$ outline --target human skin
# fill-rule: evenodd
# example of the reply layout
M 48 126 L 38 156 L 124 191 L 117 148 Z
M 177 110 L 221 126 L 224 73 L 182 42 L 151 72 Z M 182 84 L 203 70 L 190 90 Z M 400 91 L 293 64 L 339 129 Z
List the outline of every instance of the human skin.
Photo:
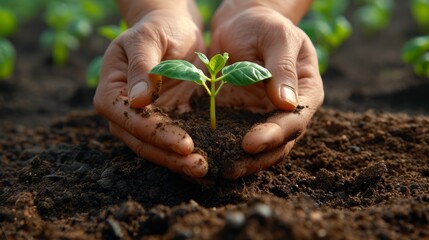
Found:
M 221 52 L 229 52 L 231 62 L 247 60 L 255 62 L 264 66 L 272 73 L 273 77 L 267 81 L 239 89 L 229 85 L 224 87 L 218 97 L 218 105 L 233 106 L 234 102 L 244 102 L 249 110 L 257 112 L 269 112 L 277 110 L 284 110 L 267 119 L 265 123 L 258 125 L 249 131 L 245 136 L 242 143 L 242 148 L 249 153 L 262 153 L 251 159 L 243 159 L 236 162 L 234 166 L 225 173 L 226 177 L 234 179 L 246 175 L 250 175 L 274 165 L 290 152 L 297 139 L 302 136 L 312 116 L 319 108 L 323 102 L 324 94 L 322 80 L 319 73 L 316 51 L 307 35 L 300 29 L 296 25 L 310 6 L 312 1 L 294 0 L 285 1 L 271 0 L 264 1 L 252 0 L 230 0 L 223 2 L 214 16 L 212 22 L 211 30 L 212 34 L 212 43 L 209 49 L 209 55 Z M 298 104 L 305 107 L 297 114 L 294 110 Z
M 168 109 L 177 108 L 187 111 L 191 109 L 189 103 L 192 96 L 196 93 L 204 93 L 204 89 L 190 82 L 164 79 L 159 89 L 160 77 L 148 75 L 149 70 L 163 60 L 172 59 L 184 59 L 201 66 L 194 51 L 212 54 L 228 52 L 230 56 L 229 63 L 242 60 L 253 61 L 263 65 L 271 71 L 273 78 L 263 83 L 241 88 L 225 85 L 217 99 L 217 105 L 221 106 L 236 107 L 239 102 L 241 107 L 256 112 L 269 112 L 281 109 L 281 113 L 267 119 L 266 123 L 257 126 L 245 136 L 242 146 L 247 153 L 259 153 L 256 160 L 240 159 L 233 167 L 224 173 L 225 177 L 232 179 L 255 173 L 276 163 L 286 155 L 295 143 L 294 139 L 301 136 L 315 111 L 319 108 L 323 100 L 323 88 L 317 65 L 317 56 L 313 46 L 304 33 L 294 25 L 304 14 L 311 2 L 306 0 L 272 1 L 232 0 L 224 1 L 215 14 L 212 26 L 212 42 L 208 50 L 204 47 L 202 30 L 203 26 L 194 1 L 186 0 L 176 0 L 172 5 L 170 0 L 145 1 L 141 0 L 116 0 L 119 8 L 130 28 L 111 43 L 103 58 L 100 81 L 94 100 L 95 109 L 103 116 L 108 119 L 111 132 L 129 146 L 136 154 L 157 164 L 197 179 L 204 177 L 208 169 L 207 160 L 202 156 L 193 152 L 194 148 L 192 139 L 184 130 L 173 124 L 171 119 L 155 113 L 143 118 L 129 108 L 140 108 L 149 112 L 155 106 Z M 297 114 L 292 112 L 298 104 L 309 107 Z M 123 104 L 119 100 L 128 100 L 130 106 Z M 165 128 L 156 128 L 160 123 L 165 124 Z M 159 96 L 154 103 L 154 95 Z

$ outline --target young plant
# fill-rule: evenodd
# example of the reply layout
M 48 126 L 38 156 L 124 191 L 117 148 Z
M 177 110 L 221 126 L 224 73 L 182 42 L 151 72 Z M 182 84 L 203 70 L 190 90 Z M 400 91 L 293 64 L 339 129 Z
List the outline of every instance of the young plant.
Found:
M 96 88 L 98 84 L 99 80 L 103 56 L 98 56 L 92 60 L 89 65 L 86 72 L 86 82 L 88 87 L 91 88 Z M 127 30 L 127 25 L 125 21 L 123 20 L 122 19 L 119 25 L 111 25 L 101 26 L 98 30 L 99 35 L 100 35 L 111 41 L 113 40 L 123 32 Z
M 404 62 L 412 64 L 414 68 L 415 73 L 419 76 L 424 76 L 429 78 L 429 35 L 421 36 L 413 38 L 407 41 L 402 49 L 402 58 Z
M 315 0 L 311 9 L 298 26 L 309 36 L 316 48 L 318 56 L 320 73 L 322 74 L 326 71 L 329 59 L 329 55 L 345 41 L 351 34 L 352 30 L 351 25 L 348 20 L 344 16 L 344 12 L 350 2 L 346 0 Z
M 11 43 L 5 38 L 0 38 L 0 80 L 4 80 L 10 78 L 12 75 L 14 68 L 15 61 L 16 55 L 15 49 Z
M 364 33 L 370 36 L 383 29 L 389 24 L 392 13 L 394 6 L 394 0 L 359 0 L 361 5 L 354 14 L 355 19 L 362 29 Z
M 413 0 L 409 3 L 411 4 L 411 8 L 412 14 L 421 31 L 424 32 L 429 32 L 429 0 Z
M 244 86 L 256 83 L 271 77 L 271 73 L 265 68 L 255 63 L 244 61 L 234 63 L 228 66 L 225 66 L 228 59 L 229 58 L 228 53 L 221 54 L 217 54 L 209 60 L 203 53 L 196 52 L 197 55 L 207 68 L 210 75 L 210 77 L 206 76 L 201 69 L 199 69 L 189 62 L 184 60 L 169 60 L 163 61 L 150 70 L 149 74 L 155 74 L 174 79 L 180 80 L 191 81 L 205 88 L 210 98 L 210 124 L 213 131 L 216 129 L 216 114 L 215 103 L 216 97 L 225 83 L 228 83 L 237 86 Z M 222 72 L 221 76 L 217 75 Z M 209 85 L 205 84 L 209 81 Z

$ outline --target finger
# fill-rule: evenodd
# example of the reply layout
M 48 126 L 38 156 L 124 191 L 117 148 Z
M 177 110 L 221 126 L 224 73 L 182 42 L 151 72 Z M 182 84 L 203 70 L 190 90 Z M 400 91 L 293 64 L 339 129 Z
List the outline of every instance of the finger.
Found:
M 121 101 L 111 106 L 109 117 L 111 121 L 120 126 L 130 134 L 143 141 L 148 142 L 160 148 L 169 149 L 181 155 L 189 155 L 194 149 L 194 144 L 191 137 L 182 129 L 171 121 L 167 116 L 156 111 L 150 106 L 137 110 L 131 109 Z
M 298 58 L 297 72 L 299 80 L 298 84 L 299 88 L 299 93 L 298 97 L 300 104 L 303 108 L 292 112 L 278 114 L 271 117 L 263 124 L 258 125 L 251 129 L 245 136 L 242 143 L 243 149 L 249 153 L 256 153 L 273 149 L 287 141 L 293 139 L 302 134 L 313 115 L 320 107 L 323 101 L 324 96 L 323 85 L 319 72 L 317 60 L 317 55 L 311 41 L 305 36 Z
M 145 24 L 138 27 L 130 28 L 123 39 L 124 50 L 128 58 L 128 71 L 127 69 L 128 87 L 129 91 L 128 94 L 131 107 L 143 107 L 153 102 L 156 97 L 160 87 L 162 77 L 154 75 L 148 75 L 148 72 L 161 61 L 162 55 L 165 51 L 164 47 L 166 40 L 156 29 L 158 28 L 149 24 Z
M 235 162 L 233 166 L 224 173 L 224 177 L 228 179 L 236 179 L 247 175 L 251 175 L 268 168 L 274 165 L 283 160 L 290 151 L 294 145 L 296 141 L 292 141 L 284 146 L 279 147 L 273 150 L 268 153 L 264 153 L 244 159 Z
M 303 133 L 307 123 L 311 117 L 304 113 L 287 112 L 289 113 L 282 113 L 272 117 L 268 118 L 266 122 L 255 126 L 244 136 L 242 143 L 243 150 L 248 153 L 254 154 L 266 151 L 270 151 L 287 142 L 295 139 Z M 302 111 L 306 111 L 304 108 Z
M 130 134 L 143 141 L 148 142 L 160 148 L 166 149 L 170 149 L 178 154 L 187 155 L 193 151 L 194 147 L 192 139 L 184 130 L 173 124 L 168 118 L 159 113 L 154 113 L 152 107 L 147 107 L 138 111 L 131 109 L 128 104 L 126 91 L 127 87 L 127 75 L 126 77 L 127 61 L 126 56 L 123 49 L 119 43 L 115 41 L 109 47 L 105 54 L 101 71 L 100 84 L 98 85 L 94 100 L 94 105 L 98 113 L 116 124 L 120 126 Z
M 272 32 L 266 37 L 264 38 L 265 42 L 263 42 L 263 57 L 266 67 L 272 74 L 272 78 L 267 83 L 266 87 L 267 95 L 275 106 L 279 109 L 290 111 L 294 110 L 298 104 L 298 83 L 297 64 L 299 51 L 301 48 L 302 40 L 300 35 L 293 29 L 297 28 L 293 24 L 285 20 L 286 23 L 282 22 L 283 25 L 277 27 L 278 31 Z
M 120 127 L 114 123 L 110 123 L 110 130 L 113 135 L 117 137 L 121 140 L 132 149 L 135 153 L 141 157 L 146 159 L 156 164 L 169 169 L 174 172 L 183 173 L 190 177 L 195 178 L 200 178 L 204 177 L 207 173 L 208 167 L 207 161 L 200 155 L 196 153 L 193 153 L 186 156 L 183 156 L 173 152 L 166 151 L 155 146 L 142 141 L 136 138 Z

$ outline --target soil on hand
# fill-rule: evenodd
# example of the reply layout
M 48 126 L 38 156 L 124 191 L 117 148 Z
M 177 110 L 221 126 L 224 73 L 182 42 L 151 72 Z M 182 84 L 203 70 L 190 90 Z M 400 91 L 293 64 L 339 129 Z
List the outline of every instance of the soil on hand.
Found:
M 34 34 L 33 38 L 23 35 L 12 40 L 19 45 L 17 73 L 11 82 L 0 82 L 0 239 L 338 239 L 429 239 L 429 109 L 428 80 L 415 77 L 410 67 L 402 63 L 398 50 L 409 37 L 418 35 L 417 29 L 410 19 L 406 1 L 398 1 L 392 24 L 385 32 L 368 39 L 356 34 L 333 56 L 332 65 L 324 79 L 326 90 L 326 101 L 324 106 L 314 117 L 304 136 L 279 164 L 252 176 L 208 186 L 190 182 L 137 156 L 122 143 L 110 134 L 106 121 L 94 113 L 91 107 L 92 92 L 84 87 L 84 69 L 92 57 L 103 53 L 95 39 L 88 48 L 72 55 L 71 64 L 58 68 L 52 67 L 47 52 L 37 51 L 35 38 L 41 28 L 40 23 L 30 23 L 25 34 Z M 220 129 L 222 128 L 224 116 L 218 115 Z M 207 120 L 209 114 L 205 113 L 199 118 Z M 65 117 L 61 117 L 72 110 L 79 110 Z M 62 120 L 52 121 L 55 116 Z

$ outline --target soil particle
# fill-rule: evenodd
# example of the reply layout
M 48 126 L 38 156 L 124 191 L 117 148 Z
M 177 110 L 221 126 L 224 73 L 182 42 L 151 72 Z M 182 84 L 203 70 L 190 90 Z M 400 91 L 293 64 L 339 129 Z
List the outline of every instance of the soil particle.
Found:
M 286 158 L 276 166 L 252 176 L 233 181 L 225 181 L 212 185 L 204 186 L 190 182 L 137 156 L 109 134 L 107 124 L 93 113 L 75 115 L 54 124 L 49 128 L 30 131 L 24 127 L 6 129 L 10 133 L 0 137 L 0 148 L 9 150 L 0 157 L 0 166 L 4 173 L 0 181 L 0 216 L 2 229 L 8 236 L 43 237 L 47 238 L 77 236 L 81 238 L 116 238 L 120 235 L 131 238 L 222 239 L 254 239 L 259 237 L 278 238 L 313 239 L 317 238 L 338 239 L 359 236 L 368 238 L 389 237 L 395 239 L 407 237 L 422 239 L 429 237 L 428 194 L 429 183 L 427 176 L 429 119 L 425 117 L 416 117 L 368 112 L 364 114 L 344 113 L 323 108 L 315 116 L 305 135 Z M 368 140 L 369 133 L 379 134 L 380 130 L 393 141 L 389 146 L 384 137 L 372 142 Z M 19 149 L 30 149 L 37 146 L 37 150 L 24 153 Z M 362 151 L 354 152 L 350 146 L 359 146 Z M 73 143 L 72 135 L 84 143 Z

